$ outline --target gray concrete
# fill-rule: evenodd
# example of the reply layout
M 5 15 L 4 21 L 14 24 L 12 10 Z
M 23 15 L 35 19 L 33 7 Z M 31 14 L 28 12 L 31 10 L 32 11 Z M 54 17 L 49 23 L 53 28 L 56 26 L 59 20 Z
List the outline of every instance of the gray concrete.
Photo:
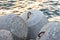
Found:
M 24 20 L 20 17 L 14 14 L 8 14 L 10 15 L 1 16 L 0 19 L 0 30 L 3 29 L 10 30 L 8 31 L 12 32 L 14 39 L 15 40 L 25 40 L 27 36 L 28 29 Z
M 7 30 L 0 30 L 0 40 L 13 40 L 13 38 L 11 32 Z
M 60 23 L 58 22 L 51 22 L 46 25 L 45 26 L 45 27 L 48 26 L 47 31 L 45 28 L 45 32 L 43 36 L 39 39 L 37 40 L 60 40 Z
M 48 23 L 48 21 L 46 17 L 45 17 L 41 11 L 35 10 L 30 10 L 28 11 L 23 13 L 22 18 L 26 21 L 28 28 L 28 39 L 26 40 L 34 39 L 32 40 L 36 40 L 36 38 L 38 34 L 38 33 L 43 26 Z M 32 13 L 29 13 L 30 12 Z

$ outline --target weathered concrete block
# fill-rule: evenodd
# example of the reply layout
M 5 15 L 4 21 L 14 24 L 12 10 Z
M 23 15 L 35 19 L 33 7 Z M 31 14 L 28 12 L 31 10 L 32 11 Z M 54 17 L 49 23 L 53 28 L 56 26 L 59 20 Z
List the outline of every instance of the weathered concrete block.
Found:
M 28 29 L 24 20 L 20 17 L 14 14 L 8 14 L 10 15 L 1 16 L 0 19 L 0 30 L 3 29 L 5 29 L 11 31 L 14 37 L 14 40 L 25 40 L 27 36 L 27 33 Z
M 43 26 L 48 23 L 48 21 L 46 17 L 45 17 L 41 11 L 33 10 L 29 10 L 28 12 L 24 12 L 22 16 L 21 17 L 25 20 L 28 27 L 28 35 L 27 40 L 31 39 L 36 40 L 36 38 L 38 34 L 38 33 Z
M 49 22 L 48 24 L 43 27 L 48 27 L 42 30 L 46 31 L 45 32 L 40 39 L 37 38 L 36 40 L 60 40 L 60 23 L 58 22 Z
M 0 40 L 13 40 L 13 37 L 10 31 L 6 30 L 0 30 Z

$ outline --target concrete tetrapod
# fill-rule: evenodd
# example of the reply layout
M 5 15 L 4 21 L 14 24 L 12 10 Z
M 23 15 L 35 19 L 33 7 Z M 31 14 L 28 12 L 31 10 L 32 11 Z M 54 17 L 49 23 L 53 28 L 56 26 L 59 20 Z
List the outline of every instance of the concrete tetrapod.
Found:
M 43 29 L 44 31 L 41 32 L 44 32 L 45 31 L 45 33 L 41 36 L 41 34 L 40 35 L 41 37 L 40 37 L 40 39 L 38 38 L 36 40 L 60 40 L 60 23 L 59 22 L 49 22 L 47 25 L 45 25 L 45 27 L 44 27 L 45 29 Z M 46 29 L 45 27 L 47 27 Z M 39 37 L 39 36 L 38 37 Z
M 49 27 L 47 24 L 43 26 L 39 32 L 37 36 L 36 40 L 38 40 L 42 37 Z M 53 23 L 55 22 L 49 22 L 49 24 Z
M 26 40 L 28 29 L 25 22 L 22 18 L 17 15 L 13 14 L 8 14 L 10 15 L 1 16 L 0 19 L 0 30 L 3 29 L 9 30 L 13 35 L 14 40 Z
M 23 13 L 23 15 L 21 16 L 26 22 L 28 29 L 28 35 L 27 40 L 34 39 L 32 40 L 36 40 L 36 38 L 38 34 L 38 33 L 43 26 L 48 23 L 48 21 L 46 17 L 45 17 L 41 11 L 35 10 L 30 10 L 28 11 Z
M 10 31 L 6 30 L 0 30 L 0 40 L 13 40 L 13 37 Z

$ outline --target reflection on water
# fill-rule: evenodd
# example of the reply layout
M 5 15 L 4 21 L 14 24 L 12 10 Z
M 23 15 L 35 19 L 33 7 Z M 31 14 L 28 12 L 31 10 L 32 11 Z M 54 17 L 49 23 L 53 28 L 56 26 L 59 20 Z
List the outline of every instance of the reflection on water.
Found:
M 9 7 L 16 5 L 12 3 L 16 2 L 14 1 L 9 1 L 8 3 L 4 2 L 0 2 L 0 6 L 1 10 L 2 8 L 9 9 Z
M 32 1 L 28 2 L 30 1 L 19 1 L 19 6 L 16 6 L 16 1 L 9 1 L 7 2 L 3 1 L 5 2 L 0 2 L 0 9 L 7 9 L 7 10 L 12 8 L 13 10 L 13 7 L 17 9 L 20 9 L 18 10 L 14 10 L 17 11 L 21 11 L 18 13 L 22 13 L 27 10 L 34 9 L 41 11 L 48 17 L 46 18 L 50 18 L 54 16 L 60 16 L 60 9 L 59 11 L 60 7 L 60 2 L 58 1 L 49 1 L 40 3 L 39 1 L 38 5 L 36 2 Z M 13 11 L 13 13 L 14 13 L 14 12 Z

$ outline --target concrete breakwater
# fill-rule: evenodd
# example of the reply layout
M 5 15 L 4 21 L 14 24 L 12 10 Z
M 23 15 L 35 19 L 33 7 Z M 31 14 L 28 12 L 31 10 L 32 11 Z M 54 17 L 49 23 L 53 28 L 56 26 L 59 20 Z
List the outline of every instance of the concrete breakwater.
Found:
M 14 40 L 26 40 L 27 37 L 28 29 L 24 20 L 20 17 L 18 15 L 15 15 L 15 14 L 9 14 L 10 15 L 0 16 L 0 30 L 7 30 L 10 31 Z M 4 37 L 1 37 L 4 38 Z M 3 36 L 3 35 L 2 35 Z M 7 36 L 8 36 L 8 35 Z M 1 39 L 1 38 L 0 39 Z M 5 39 L 4 39 L 5 40 Z M 8 39 L 7 39 L 8 40 Z
M 38 36 L 40 37 L 39 32 L 42 29 L 42 27 L 46 27 L 44 25 L 46 25 L 46 24 L 49 25 L 49 27 L 50 27 L 50 25 L 48 21 L 56 21 L 57 23 L 60 22 L 59 16 L 60 17 L 60 10 L 59 9 L 60 9 L 60 2 L 59 1 L 35 2 L 34 1 L 19 1 L 19 2 L 17 2 L 17 4 L 15 4 L 16 2 L 13 1 L 13 2 L 0 2 L 0 5 L 1 7 L 0 7 L 0 28 L 1 30 L 4 30 L 4 29 L 7 30 L 7 34 L 9 34 L 8 31 L 12 33 L 10 33 L 11 34 L 10 36 L 12 36 L 12 38 L 10 40 L 26 40 L 27 39 L 27 40 L 36 40 L 37 37 Z M 1 34 L 3 32 L 5 34 L 1 36 L 2 38 L 1 40 L 5 37 L 2 37 L 2 36 L 5 36 L 6 37 L 6 34 L 5 33 L 6 31 L 1 31 Z M 53 29 L 55 25 L 54 23 L 51 23 L 51 26 L 54 26 L 50 28 L 50 30 Z M 50 33 L 48 31 L 44 30 L 46 33 Z M 46 34 L 44 35 L 44 39 Z M 7 39 L 5 38 L 7 40 L 9 40 L 9 39 Z M 58 28 L 59 26 L 57 26 Z M 8 35 L 7 36 L 9 38 Z M 54 30 L 51 30 L 54 31 Z M 57 29 L 59 29 L 57 28 Z M 44 32 L 43 33 L 44 34 Z M 57 37 L 56 38 L 57 39 Z M 58 16 L 58 17 L 57 16 Z M 53 19 L 54 19 L 54 20 Z M 56 19 L 56 20 L 55 19 Z M 58 21 L 58 22 L 57 21 Z M 54 25 L 53 25 L 54 24 Z M 59 25 L 59 24 L 58 24 Z M 45 28 L 44 28 L 45 29 Z M 49 30 L 49 29 L 48 29 Z M 52 40 L 53 40 L 53 39 Z M 58 39 L 59 40 L 59 39 Z

